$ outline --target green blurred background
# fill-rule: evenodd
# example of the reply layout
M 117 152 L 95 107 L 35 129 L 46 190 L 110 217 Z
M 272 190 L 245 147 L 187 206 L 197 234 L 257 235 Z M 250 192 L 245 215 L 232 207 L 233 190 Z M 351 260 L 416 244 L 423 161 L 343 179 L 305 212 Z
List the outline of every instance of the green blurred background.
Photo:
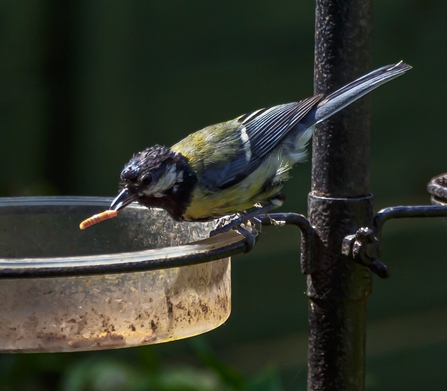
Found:
M 0 126 L 3 140 L 0 144 L 0 196 L 45 195 L 115 195 L 120 170 L 131 154 L 155 143 L 170 145 L 193 131 L 261 107 L 302 99 L 312 94 L 314 7 L 313 1 L 162 1 L 0 0 Z M 233 259 L 233 311 L 228 323 L 205 336 L 161 345 L 116 351 L 65 354 L 0 355 L 0 390 L 304 390 L 306 381 L 307 306 L 304 277 L 299 273 L 298 232 L 292 228 L 266 228 L 254 252 Z M 447 41 L 447 2 L 440 0 L 376 0 L 374 8 L 373 66 L 377 67 L 404 59 L 415 69 L 372 94 L 371 190 L 375 195 L 375 209 L 401 204 L 424 204 L 430 202 L 425 187 L 430 178 L 447 170 L 445 116 Z M 386 282 L 375 279 L 374 292 L 369 302 L 367 390 L 445 390 L 447 355 L 446 221 L 439 219 L 391 222 L 385 227 L 383 260 L 391 268 L 392 278 Z M 289 197 L 282 211 L 305 212 L 310 182 L 310 163 L 296 168 L 285 190 Z

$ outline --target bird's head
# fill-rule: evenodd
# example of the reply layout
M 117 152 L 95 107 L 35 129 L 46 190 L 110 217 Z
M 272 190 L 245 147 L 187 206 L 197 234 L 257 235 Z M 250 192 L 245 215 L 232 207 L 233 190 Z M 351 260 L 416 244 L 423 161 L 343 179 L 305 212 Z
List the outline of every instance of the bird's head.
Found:
M 176 216 L 179 212 L 174 212 L 170 204 L 182 203 L 184 200 L 185 184 L 189 187 L 192 177 L 191 171 L 186 158 L 182 155 L 173 151 L 169 148 L 162 146 L 156 145 L 141 152 L 135 154 L 125 166 L 122 171 L 120 177 L 120 189 L 119 193 L 113 201 L 110 207 L 111 210 L 120 210 L 132 202 L 136 201 L 145 206 L 150 207 L 160 207 L 165 209 L 178 220 L 182 216 Z

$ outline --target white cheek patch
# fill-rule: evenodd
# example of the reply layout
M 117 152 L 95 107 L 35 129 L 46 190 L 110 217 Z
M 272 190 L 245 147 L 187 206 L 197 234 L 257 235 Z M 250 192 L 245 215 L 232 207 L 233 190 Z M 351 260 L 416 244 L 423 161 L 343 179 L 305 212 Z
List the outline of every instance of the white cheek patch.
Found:
M 175 184 L 177 180 L 176 165 L 172 165 L 167 168 L 165 172 L 159 180 L 147 189 L 141 193 L 146 196 L 150 196 L 158 198 L 164 197 L 167 190 L 171 188 Z

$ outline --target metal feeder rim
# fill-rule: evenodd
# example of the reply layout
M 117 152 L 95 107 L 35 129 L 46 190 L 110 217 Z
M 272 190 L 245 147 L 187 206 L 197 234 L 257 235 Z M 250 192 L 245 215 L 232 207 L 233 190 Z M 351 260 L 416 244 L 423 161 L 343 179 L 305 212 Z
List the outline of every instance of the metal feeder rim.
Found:
M 200 264 L 236 255 L 246 251 L 247 239 L 242 235 L 234 231 L 231 231 L 205 239 L 183 245 L 144 250 L 140 251 L 109 254 L 67 257 L 15 258 L 0 258 L 0 279 L 31 278 L 75 276 L 122 273 L 165 269 Z M 76 202 L 80 205 L 84 204 L 90 206 L 108 207 L 113 198 L 99 197 L 6 197 L 0 199 L 0 215 L 5 205 L 18 207 L 43 205 L 50 202 L 54 205 L 63 207 Z M 163 258 L 160 260 L 160 252 L 163 252 Z M 70 266 L 65 265 L 70 258 Z

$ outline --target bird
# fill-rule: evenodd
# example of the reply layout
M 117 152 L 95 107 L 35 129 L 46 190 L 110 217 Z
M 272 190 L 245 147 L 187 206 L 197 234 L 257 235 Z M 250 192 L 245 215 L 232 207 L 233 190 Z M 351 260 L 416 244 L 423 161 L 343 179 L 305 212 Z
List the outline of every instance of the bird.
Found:
M 110 217 L 114 217 L 118 211 L 135 201 L 148 208 L 163 208 L 175 221 L 205 222 L 231 215 L 239 215 L 245 218 L 252 218 L 282 205 L 285 200 L 282 188 L 290 176 L 290 171 L 294 165 L 306 161 L 306 148 L 316 125 L 328 118 L 381 85 L 403 74 L 413 67 L 401 61 L 377 69 L 359 78 L 328 95 L 318 94 L 299 101 L 256 110 L 231 120 L 206 127 L 189 135 L 171 147 L 155 145 L 133 155 L 120 174 L 119 191 L 110 206 Z M 230 228 L 238 227 L 239 223 L 233 223 Z

